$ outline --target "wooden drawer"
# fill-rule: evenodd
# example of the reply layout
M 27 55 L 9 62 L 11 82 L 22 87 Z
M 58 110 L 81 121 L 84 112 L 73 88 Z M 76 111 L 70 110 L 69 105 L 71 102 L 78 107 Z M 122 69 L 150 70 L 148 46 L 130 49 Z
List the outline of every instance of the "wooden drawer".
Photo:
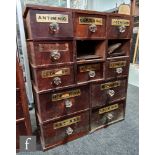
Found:
M 103 106 L 104 106 L 110 103 L 118 100 L 125 99 L 126 97 L 127 84 L 127 80 L 126 79 L 122 79 L 120 80 L 116 80 L 105 82 L 98 82 L 91 84 L 91 104 L 92 108 Z
M 16 92 L 16 119 L 19 119 L 24 117 L 22 105 L 22 103 L 19 90 L 17 91 Z
M 108 39 L 128 39 L 126 38 L 130 39 L 132 36 L 131 37 L 132 33 L 132 18 L 131 16 L 115 15 L 110 15 L 108 19 L 107 27 L 108 25 L 107 31 L 107 35 Z
M 33 81 L 35 85 L 36 86 L 37 86 L 38 91 L 50 89 L 54 88 L 61 87 L 69 85 L 74 84 L 74 69 L 73 65 L 51 65 L 53 66 L 48 66 L 40 68 L 33 68 L 32 71 Z
M 79 114 L 73 115 L 69 117 L 66 117 L 62 119 L 60 119 L 56 121 L 51 121 L 45 124 L 40 125 L 41 133 L 41 139 L 42 145 L 44 150 L 47 149 L 54 147 L 58 145 L 63 144 L 87 134 L 89 131 L 89 111 L 87 111 Z
M 126 39 L 125 40 L 123 39 L 116 39 L 118 40 L 112 39 L 114 40 L 108 40 L 108 50 L 106 51 L 107 55 L 107 57 L 111 57 L 124 56 L 129 56 L 130 52 L 130 40 Z
M 16 149 L 19 149 L 19 140 L 20 136 L 26 136 L 27 134 L 26 125 L 24 120 L 22 121 L 18 121 L 20 122 L 16 121 Z
M 129 57 L 119 57 L 115 58 L 111 58 L 107 59 L 107 60 L 105 64 L 105 76 L 106 80 L 115 78 L 124 77 L 128 76 L 129 67 L 130 61 L 129 62 Z
M 84 38 L 105 38 L 106 36 L 106 16 L 102 15 L 93 14 L 79 13 L 75 13 L 75 19 L 74 23 L 75 31 L 75 37 Z
M 86 82 L 91 80 L 102 79 L 103 79 L 103 62 L 96 62 L 96 63 L 78 64 L 77 67 L 77 82 Z
M 27 43 L 28 45 L 29 59 L 31 62 L 33 64 L 37 66 L 38 65 L 54 64 L 58 63 L 73 62 L 73 42 L 71 41 L 41 41 L 37 42 L 29 42 Z
M 73 37 L 73 26 L 72 17 L 72 13 L 68 11 L 55 11 L 51 9 L 52 10 L 35 10 L 32 8 L 30 8 L 25 16 L 26 20 L 26 25 L 28 32 L 28 39 L 33 39 L 37 40 L 42 39 L 52 39 L 61 38 L 68 37 L 66 38 Z
M 41 117 L 41 121 L 45 121 L 49 119 L 54 119 L 77 112 L 87 109 L 89 109 L 90 105 L 89 96 L 90 96 L 89 91 L 89 86 L 87 85 L 83 85 L 85 86 L 75 87 L 68 89 L 51 92 L 43 93 L 39 94 L 35 93 L 35 99 L 38 105 L 38 112 Z
M 124 119 L 125 115 L 125 101 L 121 101 L 110 105 L 102 107 L 103 108 L 94 109 L 92 110 L 91 117 L 91 131 L 93 131 L 99 128 L 104 127 L 117 122 Z

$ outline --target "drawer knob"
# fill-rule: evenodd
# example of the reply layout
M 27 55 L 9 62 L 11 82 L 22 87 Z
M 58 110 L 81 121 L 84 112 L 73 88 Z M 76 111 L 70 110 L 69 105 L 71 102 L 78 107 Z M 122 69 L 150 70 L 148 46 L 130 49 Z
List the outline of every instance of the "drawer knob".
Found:
M 110 97 L 113 97 L 115 95 L 115 91 L 113 90 L 108 90 L 108 93 Z
M 97 30 L 97 26 L 95 24 L 91 24 L 89 27 L 89 31 L 95 33 Z
M 116 68 L 116 72 L 119 74 L 121 74 L 123 72 L 123 68 Z
M 53 23 L 50 23 L 49 28 L 50 26 L 50 30 L 54 32 L 58 32 L 59 30 L 59 24 L 55 22 L 51 22 Z
M 112 113 L 108 113 L 107 116 L 108 120 L 112 120 L 114 116 Z
M 126 27 L 123 25 L 121 26 L 119 26 L 119 31 L 120 33 L 124 33 L 126 31 Z
M 54 60 L 59 60 L 61 55 L 59 51 L 57 50 L 53 50 L 51 53 L 51 58 Z
M 94 78 L 96 74 L 95 71 L 89 71 L 89 76 L 90 78 Z
M 67 108 L 73 107 L 72 106 L 72 102 L 71 101 L 67 99 L 65 102 L 66 109 Z
M 56 86 L 57 85 L 61 84 L 61 78 L 57 77 L 56 76 L 53 80 L 53 82 Z
M 67 135 L 71 135 L 73 133 L 73 129 L 70 127 L 68 127 L 66 131 Z

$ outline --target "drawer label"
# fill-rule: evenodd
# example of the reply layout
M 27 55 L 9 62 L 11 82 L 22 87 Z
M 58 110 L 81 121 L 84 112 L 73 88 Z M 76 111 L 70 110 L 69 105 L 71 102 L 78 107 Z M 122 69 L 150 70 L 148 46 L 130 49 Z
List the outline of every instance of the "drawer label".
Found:
M 69 98 L 77 96 L 80 96 L 81 94 L 81 93 L 80 89 L 75 89 L 77 90 L 68 91 L 61 93 L 53 94 L 52 97 L 52 101 L 57 101 Z
M 112 105 L 99 109 L 99 114 L 102 114 L 113 110 L 118 109 L 119 105 L 118 107 L 118 104 L 113 104 L 115 105 Z
M 50 70 L 45 70 L 41 72 L 41 77 L 43 78 L 47 78 L 59 76 L 68 75 L 70 74 L 70 68 L 64 68 L 60 69 L 56 69 Z
M 64 127 L 69 125 L 74 124 L 78 122 L 80 122 L 81 118 L 81 116 L 77 116 L 69 119 L 67 119 L 63 121 L 57 122 L 53 124 L 53 128 L 56 129 Z
M 69 44 L 67 43 L 56 43 L 42 44 L 43 43 L 37 45 L 37 47 L 38 49 L 35 50 L 37 51 L 39 49 L 39 52 L 45 52 L 43 51 L 51 52 L 56 50 L 61 51 L 69 51 Z
M 113 26 L 130 26 L 130 20 L 122 19 L 112 19 L 111 24 Z
M 36 14 L 36 21 L 39 22 L 47 23 L 50 22 L 64 23 L 68 23 L 68 15 L 60 14 Z
M 115 62 L 110 62 L 109 67 L 110 68 L 115 68 L 122 67 L 126 66 L 126 61 L 119 61 Z
M 88 25 L 92 24 L 99 25 L 103 25 L 103 21 L 102 18 L 88 17 L 79 17 L 79 24 L 88 24 Z
M 101 84 L 101 90 L 110 89 L 110 88 L 119 87 L 121 83 L 120 81 L 116 81 L 114 82 L 110 82 L 103 84 Z
M 95 64 L 91 65 L 87 65 L 81 66 L 79 67 L 80 71 L 81 72 L 85 72 L 97 70 L 100 70 L 100 64 Z

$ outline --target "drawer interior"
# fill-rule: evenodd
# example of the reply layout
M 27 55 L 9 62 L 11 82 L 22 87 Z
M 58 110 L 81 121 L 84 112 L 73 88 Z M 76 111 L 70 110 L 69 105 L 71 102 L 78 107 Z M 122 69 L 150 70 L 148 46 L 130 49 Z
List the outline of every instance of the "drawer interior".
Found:
M 108 44 L 107 55 L 110 57 L 120 56 L 124 56 L 128 55 L 129 49 L 130 40 L 116 39 L 118 40 L 108 40 Z
M 105 41 L 101 40 L 103 41 L 99 40 L 79 40 L 75 43 L 77 43 L 77 60 L 81 60 L 86 59 L 84 60 L 93 59 L 103 59 L 104 57 L 105 49 L 105 45 L 106 47 Z

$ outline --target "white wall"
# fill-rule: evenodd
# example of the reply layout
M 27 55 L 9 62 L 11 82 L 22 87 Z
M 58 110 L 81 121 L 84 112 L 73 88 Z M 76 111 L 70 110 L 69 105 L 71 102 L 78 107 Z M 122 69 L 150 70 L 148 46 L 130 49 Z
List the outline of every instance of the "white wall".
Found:
M 117 7 L 118 6 L 124 2 L 127 4 L 131 3 L 130 2 L 130 0 L 88 0 L 88 9 L 98 11 L 104 11 L 115 8 L 116 7 L 116 3 L 117 3 Z

